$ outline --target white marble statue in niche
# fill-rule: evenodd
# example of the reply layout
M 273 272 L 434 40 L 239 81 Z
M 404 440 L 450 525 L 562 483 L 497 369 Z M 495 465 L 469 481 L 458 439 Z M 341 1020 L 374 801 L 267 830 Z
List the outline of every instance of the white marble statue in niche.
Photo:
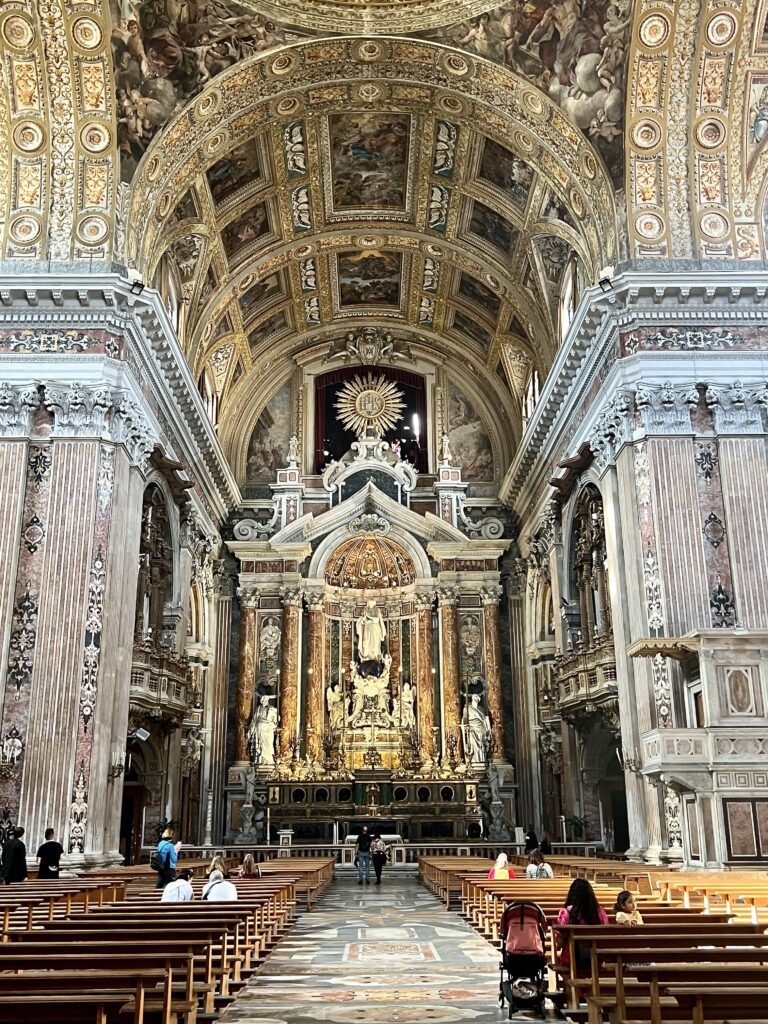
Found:
M 281 636 L 281 631 L 276 618 L 271 615 L 263 620 L 259 636 L 259 648 L 260 660 L 264 663 L 275 664 L 278 658 Z
M 382 647 L 386 638 L 386 626 L 381 611 L 377 606 L 375 601 L 371 599 L 367 603 L 365 611 L 356 621 L 357 651 L 359 662 L 372 661 L 380 662 L 382 658 Z
M 482 703 L 482 695 L 478 693 L 473 693 L 465 704 L 462 719 L 462 735 L 465 752 L 472 764 L 486 764 L 491 740 L 491 724 L 490 719 Z
M 249 730 L 248 741 L 254 765 L 258 767 L 270 767 L 275 765 L 275 739 L 278 722 L 278 710 L 270 703 L 275 699 L 273 695 L 263 694 L 260 699 Z
M 394 726 L 399 726 L 403 729 L 410 732 L 415 729 L 415 713 L 414 708 L 415 690 L 407 680 L 402 686 L 399 694 L 395 699 L 392 717 Z
M 329 685 L 326 690 L 326 699 L 331 733 L 335 738 L 340 734 L 343 728 L 345 715 L 344 700 L 340 685 L 338 682 L 334 685 Z

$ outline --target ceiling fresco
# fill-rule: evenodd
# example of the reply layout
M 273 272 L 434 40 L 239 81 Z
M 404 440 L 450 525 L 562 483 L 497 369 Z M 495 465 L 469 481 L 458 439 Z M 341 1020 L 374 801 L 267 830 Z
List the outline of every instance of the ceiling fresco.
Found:
M 143 0 L 93 0 L 86 6 L 19 0 L 0 9 L 0 151 L 0 241 L 5 259 L 75 259 L 121 256 L 126 225 L 118 223 L 132 200 L 120 183 L 132 180 L 148 146 L 215 81 L 243 64 L 321 36 L 355 32 L 383 42 L 385 34 L 410 35 L 418 66 L 418 38 L 439 40 L 474 61 L 484 61 L 523 79 L 567 116 L 563 126 L 576 126 L 603 156 L 618 189 L 618 207 L 628 215 L 619 226 L 620 253 L 634 257 L 762 258 L 766 250 L 762 214 L 768 159 L 765 130 L 768 47 L 765 0 L 704 7 L 692 2 L 660 5 L 654 0 L 612 4 L 597 0 L 515 0 L 502 5 L 458 0 L 262 0 L 258 4 L 228 0 Z M 433 223 L 446 226 L 451 214 L 449 189 L 434 184 Z M 370 115 L 397 109 L 371 90 L 359 79 Z M 445 120 L 446 145 L 434 167 L 439 176 L 450 170 L 450 115 Z M 232 181 L 223 167 L 223 188 L 236 190 L 246 154 L 233 157 Z M 458 56 L 444 62 L 445 74 L 464 73 Z M 297 224 L 307 221 L 301 194 L 295 197 Z M 484 179 L 502 189 L 507 172 Z M 286 55 L 281 65 L 291 69 L 294 60 Z M 287 80 L 281 67 L 273 81 Z

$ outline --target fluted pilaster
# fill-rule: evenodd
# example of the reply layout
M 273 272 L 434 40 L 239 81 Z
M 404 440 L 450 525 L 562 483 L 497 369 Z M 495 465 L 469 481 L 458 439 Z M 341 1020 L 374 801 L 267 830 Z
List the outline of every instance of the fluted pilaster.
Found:
M 431 594 L 416 596 L 417 610 L 417 676 L 418 728 L 421 753 L 426 762 L 434 760 L 436 754 L 434 741 L 435 711 L 433 660 L 433 635 L 432 606 L 434 598 Z
M 441 663 L 442 715 L 444 751 L 454 744 L 458 756 L 461 733 L 460 728 L 460 663 L 458 613 L 459 592 L 457 588 L 445 587 L 438 590 Z

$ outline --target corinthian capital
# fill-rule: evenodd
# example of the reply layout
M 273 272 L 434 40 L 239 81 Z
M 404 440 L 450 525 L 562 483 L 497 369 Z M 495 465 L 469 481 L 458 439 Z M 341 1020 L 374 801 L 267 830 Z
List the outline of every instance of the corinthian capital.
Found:
M 242 586 L 237 588 L 237 596 L 239 600 L 241 608 L 248 608 L 253 609 L 258 606 L 259 596 L 259 592 L 256 587 L 248 586 Z
M 37 388 L 33 386 L 21 387 L 2 382 L 0 386 L 0 435 L 8 437 L 28 436 L 31 432 L 36 411 L 40 404 L 40 399 Z
M 768 409 L 768 385 L 764 383 L 745 386 L 740 380 L 724 386 L 708 386 L 705 396 L 705 400 L 713 415 L 716 433 L 763 433 L 765 429 L 763 422 L 763 412 Z
M 481 598 L 483 605 L 497 605 L 499 602 L 503 592 L 502 585 L 494 583 L 483 586 L 481 593 Z
M 319 611 L 323 610 L 325 603 L 325 593 L 322 591 L 318 592 L 307 592 L 304 596 L 309 611 Z
M 46 386 L 44 404 L 54 415 L 54 435 L 82 437 L 105 437 L 107 418 L 113 407 L 113 396 L 110 388 L 105 386 L 85 387 L 76 383 L 68 387 Z
M 432 609 L 434 602 L 434 594 L 430 592 L 425 593 L 423 592 L 415 594 L 415 603 L 418 611 L 427 611 Z
M 289 606 L 300 607 L 302 600 L 302 590 L 298 587 L 282 587 L 280 590 L 280 597 L 284 606 Z
M 458 603 L 460 596 L 460 591 L 458 587 L 444 585 L 439 587 L 437 591 L 438 603 L 440 607 L 447 606 L 452 606 Z
M 634 428 L 634 419 L 631 393 L 622 389 L 617 392 L 604 408 L 593 431 L 589 441 L 598 468 L 601 472 L 613 462 L 623 444 L 631 440 Z
M 124 445 L 133 463 L 143 472 L 147 465 L 157 442 L 157 438 L 149 421 L 138 403 L 131 395 L 124 395 L 117 398 L 112 424 L 112 432 L 113 440 Z
M 660 385 L 641 383 L 635 392 L 635 405 L 639 413 L 645 430 L 649 433 L 679 434 L 691 433 L 693 429 L 691 417 L 699 403 L 699 394 L 695 384 L 673 386 L 669 380 Z

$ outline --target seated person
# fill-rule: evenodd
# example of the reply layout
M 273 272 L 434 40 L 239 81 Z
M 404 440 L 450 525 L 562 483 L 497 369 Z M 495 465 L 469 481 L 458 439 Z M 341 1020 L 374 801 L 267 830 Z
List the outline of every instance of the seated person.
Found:
M 494 865 L 490 870 L 488 875 L 489 879 L 506 879 L 515 878 L 515 871 L 509 867 L 507 855 L 504 853 L 500 853 Z
M 193 875 L 192 869 L 185 868 L 178 872 L 177 878 L 166 885 L 161 898 L 161 902 L 181 902 L 192 901 L 194 898 L 194 893 L 190 881 Z
M 529 858 L 529 862 L 526 871 L 526 878 L 533 879 L 550 879 L 554 877 L 554 873 L 552 867 L 545 860 L 540 849 L 533 851 Z
M 618 894 L 614 908 L 616 924 L 628 927 L 633 927 L 644 924 L 642 917 L 636 906 L 633 893 L 627 890 L 623 890 Z
M 234 884 L 224 877 L 220 871 L 216 870 L 210 874 L 208 883 L 204 887 L 202 891 L 201 900 L 212 902 L 225 901 L 236 901 L 238 898 L 237 890 Z

